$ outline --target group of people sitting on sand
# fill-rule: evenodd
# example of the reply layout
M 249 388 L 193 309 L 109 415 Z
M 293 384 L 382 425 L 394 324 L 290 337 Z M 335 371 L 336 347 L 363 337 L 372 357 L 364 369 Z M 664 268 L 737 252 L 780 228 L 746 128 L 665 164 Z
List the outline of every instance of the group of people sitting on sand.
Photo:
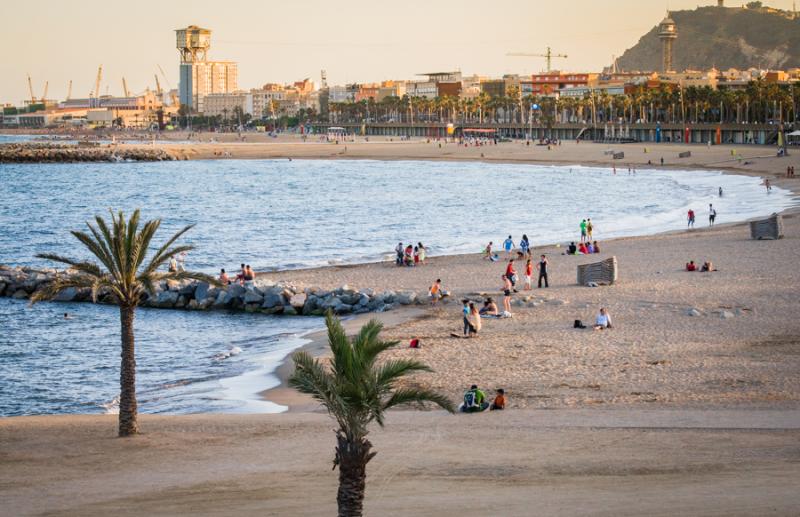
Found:
M 714 267 L 712 262 L 706 260 L 699 269 L 700 272 L 713 272 L 717 270 Z M 691 272 L 698 271 L 698 267 L 692 259 L 686 264 L 685 269 L 687 272 Z
M 569 255 L 581 255 L 596 254 L 600 253 L 600 247 L 597 241 L 591 242 L 581 242 L 577 245 L 572 241 L 568 247 L 566 254 Z
M 464 394 L 463 403 L 459 405 L 459 412 L 472 413 L 482 412 L 486 410 L 504 410 L 506 406 L 507 402 L 504 388 L 497 388 L 494 400 L 490 403 L 486 400 L 486 396 L 485 392 L 479 389 L 477 385 L 472 385 Z
M 256 274 L 249 264 L 240 264 L 240 271 L 236 276 L 234 280 L 231 279 L 224 268 L 221 269 L 218 279 L 223 285 L 230 285 L 234 283 L 234 281 L 240 285 L 246 287 L 252 286 L 255 280 Z
M 426 249 L 420 241 L 415 247 L 411 243 L 404 247 L 402 242 L 399 242 L 395 249 L 396 255 L 396 265 L 411 267 L 422 265 L 424 264 L 426 257 Z

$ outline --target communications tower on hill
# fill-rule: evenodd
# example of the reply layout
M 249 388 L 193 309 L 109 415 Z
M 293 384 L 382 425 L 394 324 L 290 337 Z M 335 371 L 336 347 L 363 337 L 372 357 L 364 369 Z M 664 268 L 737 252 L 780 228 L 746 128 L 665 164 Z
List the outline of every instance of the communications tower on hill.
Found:
M 662 71 L 664 73 L 673 71 L 673 45 L 678 36 L 676 24 L 674 20 L 670 16 L 669 12 L 667 12 L 665 19 L 660 23 L 658 36 L 662 43 Z

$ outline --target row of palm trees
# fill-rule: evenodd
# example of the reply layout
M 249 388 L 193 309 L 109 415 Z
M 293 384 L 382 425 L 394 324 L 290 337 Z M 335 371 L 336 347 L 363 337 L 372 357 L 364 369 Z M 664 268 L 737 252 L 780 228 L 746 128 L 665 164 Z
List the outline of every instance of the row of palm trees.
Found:
M 342 517 L 358 517 L 362 515 L 366 484 L 366 465 L 376 454 L 367 438 L 372 421 L 384 426 L 386 411 L 397 406 L 431 402 L 453 413 L 454 406 L 445 396 L 424 388 L 399 386 L 402 377 L 417 372 L 431 372 L 430 368 L 415 360 L 380 360 L 380 355 L 399 343 L 379 339 L 382 326 L 376 319 L 364 326 L 354 339 L 348 338 L 340 322 L 329 312 L 325 319 L 332 358 L 321 361 L 302 351 L 294 354 L 295 371 L 289 382 L 291 386 L 319 401 L 337 423 L 334 468 L 339 466 L 338 515 Z M 72 231 L 73 235 L 98 262 L 45 253 L 37 257 L 68 265 L 72 274 L 60 276 L 31 297 L 31 303 L 52 299 L 66 289 L 89 289 L 95 302 L 101 294 L 107 294 L 119 308 L 121 332 L 120 398 L 117 435 L 131 438 L 139 433 L 136 387 L 136 368 L 134 323 L 136 309 L 146 296 L 154 296 L 159 284 L 166 281 L 192 279 L 220 286 L 217 280 L 205 274 L 186 271 L 162 271 L 173 257 L 193 249 L 190 245 L 175 244 L 192 226 L 186 226 L 157 248 L 152 241 L 162 221 L 153 219 L 140 226 L 140 213 L 137 209 L 128 220 L 122 212 L 111 212 L 110 224 L 101 217 L 95 217 L 95 224 L 87 223 L 88 232 Z
M 527 124 L 550 125 L 554 123 L 593 124 L 620 123 L 717 123 L 760 124 L 793 122 L 798 119 L 797 106 L 800 94 L 800 83 L 793 85 L 770 83 L 760 79 L 751 82 L 743 89 L 734 89 L 724 86 L 715 89 L 708 86 L 681 87 L 664 83 L 655 89 L 640 85 L 624 94 L 610 95 L 606 90 L 598 90 L 581 97 L 541 95 L 522 95 L 517 87 L 511 86 L 503 96 L 491 96 L 484 91 L 474 98 L 463 98 L 446 95 L 434 98 L 414 97 L 387 97 L 378 102 L 372 99 L 355 102 L 334 102 L 329 104 L 328 123 L 386 123 Z

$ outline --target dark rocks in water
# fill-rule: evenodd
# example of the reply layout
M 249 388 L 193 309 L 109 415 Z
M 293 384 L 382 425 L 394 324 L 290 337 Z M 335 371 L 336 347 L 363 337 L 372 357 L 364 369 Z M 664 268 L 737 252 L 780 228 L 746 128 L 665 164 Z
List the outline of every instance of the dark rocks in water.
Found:
M 39 163 L 48 162 L 53 163 L 76 162 L 113 162 L 136 161 L 171 161 L 177 159 L 162 149 L 141 147 L 122 148 L 111 145 L 99 146 L 91 146 L 57 143 L 27 142 L 24 143 L 0 144 L 0 163 Z

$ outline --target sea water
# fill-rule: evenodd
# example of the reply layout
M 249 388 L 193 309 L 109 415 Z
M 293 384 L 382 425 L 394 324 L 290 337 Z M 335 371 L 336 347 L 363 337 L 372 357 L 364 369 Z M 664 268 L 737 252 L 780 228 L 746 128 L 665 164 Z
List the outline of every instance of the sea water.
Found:
M 648 234 L 685 228 L 688 208 L 696 210 L 699 227 L 705 224 L 710 202 L 718 212 L 717 223 L 740 221 L 777 212 L 797 203 L 788 191 L 775 188 L 768 194 L 758 178 L 703 171 L 640 169 L 635 174 L 596 167 L 446 162 L 346 160 L 219 160 L 207 161 L 105 164 L 30 164 L 0 165 L 0 264 L 54 266 L 34 256 L 45 251 L 88 259 L 82 248 L 69 234 L 97 214 L 107 216 L 107 209 L 142 210 L 143 219 L 162 219 L 158 242 L 187 224 L 196 225 L 183 240 L 198 247 L 187 258 L 187 268 L 213 273 L 224 267 L 234 271 L 242 261 L 257 270 L 284 269 L 379 260 L 391 255 L 396 242 L 424 243 L 431 254 L 479 252 L 490 240 L 498 244 L 511 234 L 516 243 L 524 232 L 533 244 L 577 241 L 580 220 L 591 217 L 599 242 L 613 237 Z M 138 310 L 136 324 L 139 398 L 142 412 L 279 411 L 281 407 L 261 400 L 256 393 L 278 382 L 270 374 L 284 355 L 304 342 L 305 334 L 322 326 L 320 318 L 284 318 L 259 315 L 151 310 Z M 115 411 L 119 372 L 119 314 L 115 307 L 86 304 L 39 304 L 30 308 L 24 301 L 0 298 L 0 415 Z M 64 311 L 75 316 L 64 320 Z

